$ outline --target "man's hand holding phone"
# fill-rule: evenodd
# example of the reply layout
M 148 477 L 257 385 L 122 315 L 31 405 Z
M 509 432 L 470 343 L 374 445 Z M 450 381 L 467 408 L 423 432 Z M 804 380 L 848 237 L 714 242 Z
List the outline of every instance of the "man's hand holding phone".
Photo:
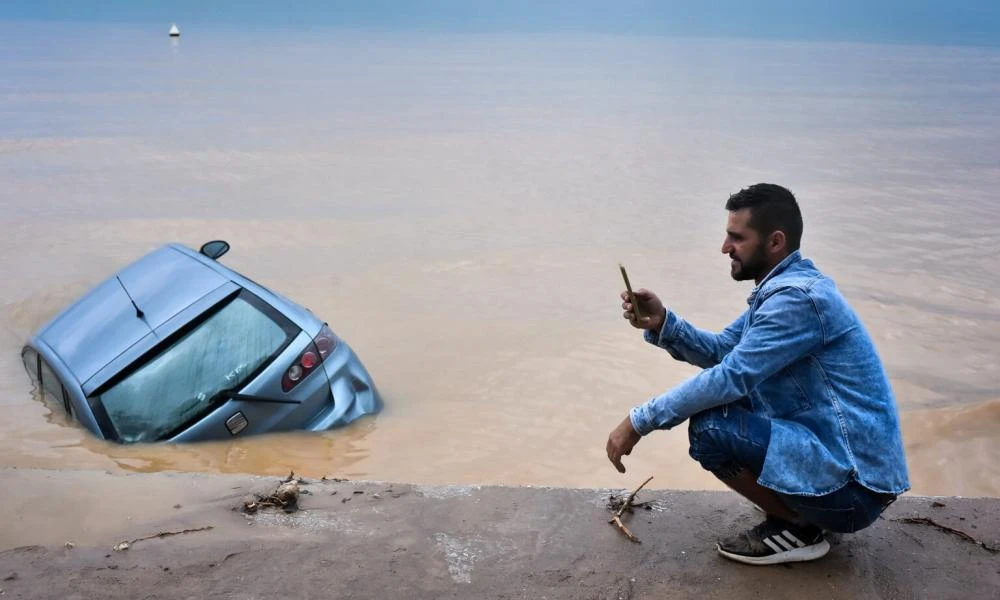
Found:
M 652 292 L 643 288 L 633 291 L 623 266 L 619 265 L 627 289 L 621 293 L 620 297 L 623 301 L 622 306 L 624 310 L 623 317 L 631 323 L 635 328 L 657 331 L 662 328 L 665 315 L 665 309 L 661 300 Z

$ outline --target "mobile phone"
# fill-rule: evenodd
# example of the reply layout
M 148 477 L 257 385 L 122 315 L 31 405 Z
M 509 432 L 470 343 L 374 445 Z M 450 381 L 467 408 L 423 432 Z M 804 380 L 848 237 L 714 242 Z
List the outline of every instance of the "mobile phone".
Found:
M 627 273 L 623 265 L 619 263 L 620 270 L 625 284 L 629 301 L 633 307 L 632 311 L 635 315 L 636 320 L 642 319 L 642 316 L 639 307 L 632 290 Z

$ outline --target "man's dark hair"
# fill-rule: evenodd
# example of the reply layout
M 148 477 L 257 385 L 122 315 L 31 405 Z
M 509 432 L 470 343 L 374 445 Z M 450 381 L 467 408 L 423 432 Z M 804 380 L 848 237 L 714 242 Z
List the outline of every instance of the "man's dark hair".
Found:
M 758 183 L 731 195 L 725 206 L 728 211 L 735 211 L 745 208 L 750 208 L 750 218 L 749 225 L 763 236 L 767 236 L 779 229 L 784 232 L 789 253 L 799 249 L 803 228 L 801 213 L 795 198 L 791 191 L 779 185 L 767 183 Z

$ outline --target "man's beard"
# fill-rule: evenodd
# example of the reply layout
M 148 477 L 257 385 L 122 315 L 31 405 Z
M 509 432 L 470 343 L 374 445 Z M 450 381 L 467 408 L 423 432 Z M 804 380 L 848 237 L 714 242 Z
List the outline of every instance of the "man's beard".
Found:
M 766 274 L 767 264 L 766 256 L 763 245 L 760 245 L 746 262 L 739 261 L 731 268 L 731 275 L 733 279 L 737 281 L 756 280 Z

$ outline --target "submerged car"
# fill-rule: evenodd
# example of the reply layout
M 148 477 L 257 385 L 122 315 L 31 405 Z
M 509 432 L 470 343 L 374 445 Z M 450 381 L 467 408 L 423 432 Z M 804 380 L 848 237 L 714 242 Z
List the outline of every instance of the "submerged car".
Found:
M 202 441 L 289 430 L 325 430 L 379 411 L 383 404 L 371 377 L 351 348 L 309 311 L 217 262 L 230 246 L 222 240 L 205 243 L 198 252 L 179 244 L 168 245 L 145 255 L 96 287 L 41 328 L 21 352 L 26 369 L 42 391 L 58 402 L 86 428 L 99 437 L 121 443 Z

